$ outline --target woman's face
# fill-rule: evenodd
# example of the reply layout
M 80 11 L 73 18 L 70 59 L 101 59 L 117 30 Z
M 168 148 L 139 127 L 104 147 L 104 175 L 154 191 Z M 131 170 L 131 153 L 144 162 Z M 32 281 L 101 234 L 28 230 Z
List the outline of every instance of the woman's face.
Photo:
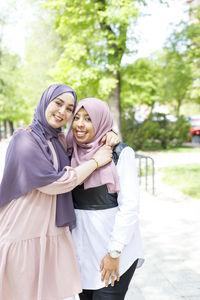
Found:
M 90 117 L 87 112 L 84 108 L 81 108 L 76 114 L 73 120 L 72 124 L 72 128 L 73 134 L 76 140 L 80 143 L 86 143 L 90 142 L 95 135 L 95 131 L 91 120 Z
M 75 102 L 74 98 L 72 94 L 64 93 L 63 93 L 50 102 L 47 107 L 45 112 L 45 116 L 48 123 L 51 127 L 55 128 L 59 128 L 65 125 L 71 118 L 73 113 Z

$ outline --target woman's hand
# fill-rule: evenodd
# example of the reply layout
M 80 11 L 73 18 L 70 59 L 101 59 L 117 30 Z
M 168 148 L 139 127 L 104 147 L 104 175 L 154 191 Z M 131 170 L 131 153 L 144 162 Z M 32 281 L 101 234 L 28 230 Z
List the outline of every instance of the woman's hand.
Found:
M 105 165 L 111 161 L 112 159 L 112 150 L 110 146 L 104 145 L 94 154 L 93 159 L 91 159 L 78 166 L 75 168 L 77 176 L 77 185 L 84 182 L 85 179 L 90 175 L 99 167 L 101 167 Z
M 98 163 L 98 167 L 101 167 L 112 161 L 112 148 L 109 146 L 105 145 L 103 146 L 97 151 L 93 157 Z
M 31 125 L 24 125 L 19 127 L 14 131 L 13 135 L 22 130 L 29 131 L 31 131 L 32 130 L 30 126 Z
M 119 275 L 119 258 L 112 258 L 108 253 L 102 260 L 100 267 L 101 275 L 101 280 L 104 281 L 105 279 L 105 284 L 106 288 L 108 285 L 109 279 L 111 276 L 111 285 L 113 288 L 115 279 L 116 279 L 118 282 L 120 278 Z
M 113 147 L 117 145 L 117 143 L 118 145 L 120 141 L 118 135 L 112 131 L 110 131 L 102 138 L 101 142 L 104 143 L 109 146 Z

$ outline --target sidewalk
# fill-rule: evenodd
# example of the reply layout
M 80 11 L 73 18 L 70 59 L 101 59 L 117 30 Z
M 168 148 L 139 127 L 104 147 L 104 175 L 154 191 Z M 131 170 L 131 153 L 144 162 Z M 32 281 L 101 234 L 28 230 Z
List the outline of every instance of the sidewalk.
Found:
M 170 165 L 174 165 L 192 163 L 200 163 L 200 151 L 196 153 L 188 153 L 171 154 L 167 156 L 161 155 L 154 156 L 156 171 L 155 185 L 156 187 L 155 197 L 150 194 L 151 188 L 148 193 L 141 189 L 141 205 L 140 210 L 141 230 L 146 260 L 142 268 L 137 270 L 127 293 L 126 300 L 200 300 L 200 200 L 193 199 L 166 185 L 161 181 L 161 177 L 157 168 Z
M 200 253 L 200 201 L 185 197 L 184 198 L 178 197 L 179 192 L 174 198 L 166 197 L 161 193 L 156 196 L 152 196 L 143 191 L 141 193 L 141 230 L 142 234 L 146 260 L 142 268 L 137 270 L 133 279 L 127 295 L 126 300 L 199 300 L 200 298 L 200 261 L 199 257 Z
M 141 230 L 145 254 L 145 262 L 141 268 L 137 269 L 129 288 L 125 300 L 200 300 L 200 201 L 189 197 L 165 185 L 161 182 L 160 177 L 156 177 L 156 196 L 152 196 L 151 193 L 147 193 L 141 187 L 141 205 L 140 210 Z M 5 152 L 6 142 L 0 142 L 0 181 Z M 190 163 L 192 155 L 195 161 L 197 157 L 192 154 L 188 154 Z M 200 162 L 200 159 L 195 162 Z

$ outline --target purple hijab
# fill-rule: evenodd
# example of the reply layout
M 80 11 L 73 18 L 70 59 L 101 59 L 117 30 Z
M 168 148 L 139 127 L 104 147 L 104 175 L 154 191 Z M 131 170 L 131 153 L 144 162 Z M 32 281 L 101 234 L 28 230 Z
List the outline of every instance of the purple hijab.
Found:
M 69 86 L 62 84 L 54 84 L 45 90 L 35 110 L 34 117 L 31 127 L 33 131 L 20 131 L 13 136 L 7 150 L 4 172 L 0 188 L 0 207 L 4 206 L 14 199 L 19 197 L 35 189 L 49 184 L 59 179 L 64 173 L 63 168 L 70 165 L 69 159 L 65 150 L 59 141 L 58 136 L 61 131 L 61 128 L 56 129 L 51 127 L 47 122 L 45 116 L 45 112 L 48 105 L 51 101 L 61 94 L 66 93 L 72 93 L 76 106 L 77 100 L 75 91 Z M 56 225 L 60 227 L 63 226 L 68 226 L 72 229 L 76 224 L 71 192 L 66 193 L 57 195 L 56 212 Z M 53 156 L 46 140 L 51 140 L 57 155 L 58 163 L 58 171 L 56 171 L 53 165 Z

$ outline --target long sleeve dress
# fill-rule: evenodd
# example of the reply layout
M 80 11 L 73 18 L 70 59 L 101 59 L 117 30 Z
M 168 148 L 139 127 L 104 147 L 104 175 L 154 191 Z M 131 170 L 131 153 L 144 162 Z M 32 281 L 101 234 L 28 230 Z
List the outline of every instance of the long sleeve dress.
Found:
M 69 227 L 56 227 L 55 223 L 56 203 L 56 194 L 70 191 L 76 186 L 77 178 L 75 170 L 70 167 L 66 167 L 66 173 L 57 181 L 32 191 L 12 201 L 0 209 L 0 300 L 60 300 L 78 293 L 81 291 L 81 282 Z M 54 160 L 54 166 L 57 171 L 58 165 L 56 154 L 52 144 L 48 141 L 49 146 L 53 154 Z

